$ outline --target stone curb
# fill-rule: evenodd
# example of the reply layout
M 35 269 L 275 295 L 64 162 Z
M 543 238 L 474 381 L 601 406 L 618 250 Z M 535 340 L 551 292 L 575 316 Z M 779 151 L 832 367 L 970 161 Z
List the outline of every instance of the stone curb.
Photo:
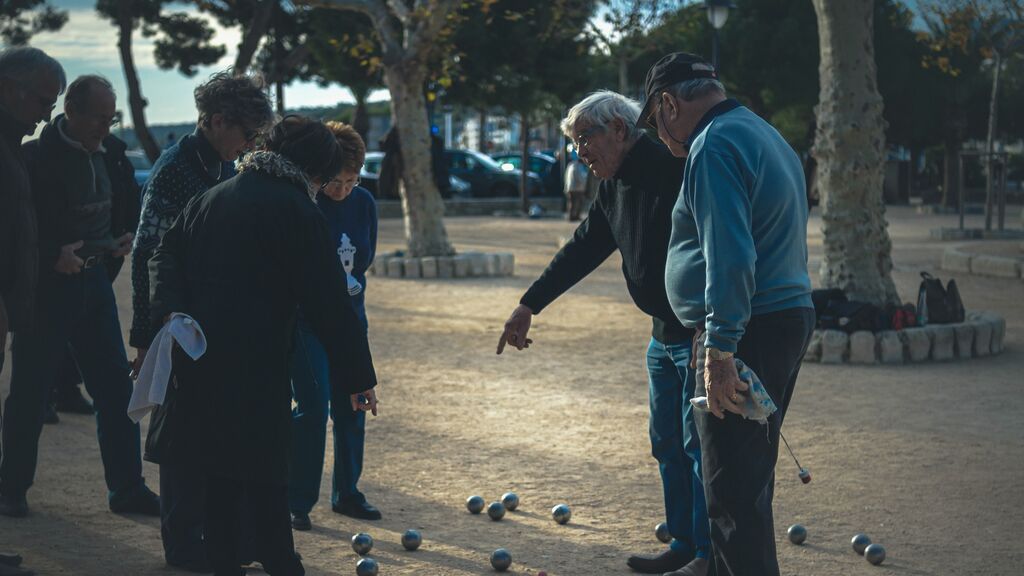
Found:
M 938 362 L 994 355 L 1002 353 L 1006 326 L 1005 319 L 991 312 L 970 312 L 963 323 L 934 325 L 874 333 L 867 331 L 860 331 L 850 334 L 837 330 L 814 330 L 803 362 L 833 364 L 890 365 L 931 361 Z
M 510 253 L 493 253 L 467 252 L 451 256 L 435 257 L 407 257 L 392 253 L 377 255 L 368 273 L 379 277 L 419 279 L 479 278 L 512 276 L 514 272 L 514 255 Z
M 941 264 L 941 269 L 949 271 L 977 275 L 1019 279 L 1024 279 L 1024 262 L 1017 258 L 974 254 L 960 250 L 961 246 L 955 246 L 946 249 L 943 254 Z

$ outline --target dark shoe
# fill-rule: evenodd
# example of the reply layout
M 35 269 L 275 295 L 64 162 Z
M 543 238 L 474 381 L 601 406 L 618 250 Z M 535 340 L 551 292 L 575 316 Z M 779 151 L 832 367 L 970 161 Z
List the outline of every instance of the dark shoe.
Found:
M 707 576 L 710 566 L 709 559 L 698 557 L 679 570 L 664 574 L 663 576 Z
M 694 558 L 693 554 L 680 552 L 670 548 L 661 554 L 654 556 L 644 556 L 636 555 L 630 556 L 627 560 L 627 565 L 635 571 L 643 573 L 656 574 L 661 574 L 678 570 L 686 565 Z
M 20 566 L 23 560 L 21 556 L 17 554 L 5 553 L 0 553 L 0 565 L 15 567 Z
M 337 513 L 354 518 L 366 520 L 378 520 L 382 518 L 381 512 L 366 501 L 347 501 L 332 506 L 332 510 Z
M 294 530 L 305 531 L 311 530 L 312 526 L 311 521 L 308 514 L 304 513 L 291 513 L 291 525 Z
M 175 562 L 167 561 L 168 566 L 193 573 L 210 574 L 215 572 L 214 570 L 206 558 L 199 558 L 185 562 Z
M 60 422 L 60 418 L 53 404 L 47 403 L 44 413 L 43 420 L 43 424 L 56 424 Z
M 77 414 L 91 415 L 95 412 L 93 404 L 84 397 L 79 387 L 75 386 L 73 391 L 57 393 L 55 399 L 55 407 L 58 412 Z
M 5 495 L 0 497 L 0 515 L 11 517 L 24 517 L 28 515 L 28 506 L 27 501 L 24 495 L 15 497 Z
M 109 503 L 109 507 L 112 512 L 119 514 L 138 514 L 152 516 L 160 516 L 160 502 L 159 497 L 143 484 L 123 496 L 116 496 L 111 499 Z

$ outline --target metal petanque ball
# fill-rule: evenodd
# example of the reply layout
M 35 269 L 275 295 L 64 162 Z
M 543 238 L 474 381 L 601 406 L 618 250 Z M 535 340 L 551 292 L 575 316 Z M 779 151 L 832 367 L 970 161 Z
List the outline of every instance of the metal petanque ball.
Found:
M 505 506 L 500 502 L 492 502 L 487 509 L 487 513 L 490 518 L 495 521 L 501 520 L 504 516 L 506 512 Z
M 493 551 L 490 557 L 490 562 L 492 566 L 496 571 L 503 572 L 509 568 L 512 562 L 511 554 L 506 550 L 502 548 Z
M 864 554 L 866 548 L 872 543 L 870 538 L 866 534 L 858 533 L 852 538 L 851 543 L 852 548 L 857 554 L 862 555 Z
M 379 566 L 376 560 L 369 558 L 363 558 L 356 564 L 356 572 L 357 576 L 377 576 L 379 571 Z
M 876 544 L 869 544 L 864 551 L 864 556 L 867 561 L 873 565 L 879 565 L 886 559 L 886 552 L 883 546 Z
M 799 524 L 791 525 L 787 531 L 788 538 L 792 544 L 800 545 L 804 543 L 807 537 L 807 532 L 806 528 Z
M 406 550 L 413 551 L 419 548 L 422 543 L 422 536 L 417 530 L 409 529 L 402 534 L 401 541 L 402 545 Z
M 566 524 L 570 520 L 572 513 L 568 505 L 564 504 L 559 504 L 552 508 L 551 514 L 555 522 L 559 524 Z
M 466 506 L 470 513 L 475 514 L 480 514 L 483 509 L 484 509 L 485 503 L 484 499 L 480 496 L 474 495 L 467 499 Z
M 509 492 L 502 495 L 501 502 L 508 511 L 515 511 L 519 504 L 519 499 L 518 495 L 513 492 Z
M 358 533 L 353 536 L 351 542 L 353 550 L 360 555 L 365 555 L 369 553 L 374 544 L 373 539 L 369 534 L 363 533 Z
M 659 523 L 655 528 L 655 532 L 656 538 L 660 541 L 664 543 L 669 543 L 672 539 L 669 529 L 666 523 Z

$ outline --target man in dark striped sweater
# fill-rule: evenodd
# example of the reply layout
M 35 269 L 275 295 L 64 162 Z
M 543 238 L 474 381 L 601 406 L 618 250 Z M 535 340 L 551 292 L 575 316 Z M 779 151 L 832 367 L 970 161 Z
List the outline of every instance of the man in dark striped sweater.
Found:
M 695 372 L 689 368 L 693 331 L 682 326 L 674 315 L 666 294 L 664 276 L 668 243 L 672 227 L 671 212 L 679 193 L 684 160 L 673 157 L 665 146 L 651 139 L 635 126 L 640 112 L 639 103 L 611 91 L 594 92 L 570 110 L 560 127 L 574 141 L 580 158 L 602 180 L 596 201 L 570 241 L 558 253 L 537 281 L 530 287 L 506 323 L 497 350 L 500 355 L 507 343 L 521 350 L 532 342 L 527 337 L 532 317 L 598 267 L 617 249 L 621 255 L 623 272 L 630 295 L 638 307 L 653 318 L 652 337 L 647 349 L 652 451 L 660 466 L 669 531 L 674 539 L 666 552 L 654 557 L 631 556 L 626 563 L 640 573 L 662 573 L 705 565 L 709 551 L 708 520 L 702 485 L 700 446 L 689 401 L 695 390 Z M 693 571 L 694 576 L 703 576 L 704 571 Z
M 274 114 L 261 82 L 253 78 L 222 72 L 196 88 L 194 95 L 199 116 L 197 129 L 163 152 L 153 169 L 145 186 L 140 219 L 132 256 L 132 282 L 133 314 L 129 344 L 137 350 L 132 372 L 137 373 L 159 326 L 152 326 L 150 320 L 150 281 L 147 264 L 168 229 L 191 199 L 235 174 L 234 161 L 252 147 L 257 136 L 273 122 Z M 205 475 L 194 470 L 194 458 L 162 455 L 160 459 L 161 529 L 166 561 L 171 565 L 200 572 L 210 572 L 203 543 L 204 491 Z

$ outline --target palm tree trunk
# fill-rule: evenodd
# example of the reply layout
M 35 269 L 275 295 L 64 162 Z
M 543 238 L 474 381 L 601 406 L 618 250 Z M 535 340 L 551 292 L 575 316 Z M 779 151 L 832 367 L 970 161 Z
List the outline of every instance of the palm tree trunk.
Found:
M 820 95 L 816 113 L 818 125 L 814 154 L 817 159 L 824 243 L 824 257 L 820 271 L 822 284 L 826 287 L 842 289 L 849 298 L 881 305 L 900 302 L 892 277 L 891 241 L 888 235 L 884 204 L 882 200 L 885 153 L 883 102 L 877 88 L 873 41 L 873 0 L 813 0 L 818 22 L 820 53 Z
M 145 116 L 145 109 L 147 102 L 141 93 L 141 88 L 132 53 L 132 37 L 135 26 L 135 22 L 131 14 L 131 4 L 127 2 L 121 2 L 118 13 L 118 29 L 119 33 L 118 46 L 129 94 L 128 96 L 134 132 L 142 148 L 151 162 L 155 162 L 160 154 L 160 149 L 149 131 Z
M 401 150 L 404 166 L 400 189 L 404 218 L 405 232 L 409 255 L 414 257 L 451 255 L 455 252 L 449 242 L 443 220 L 444 204 L 432 176 L 430 146 L 426 101 L 423 91 L 425 68 L 413 58 L 385 66 L 384 74 L 392 99 L 392 121 L 401 135 Z

